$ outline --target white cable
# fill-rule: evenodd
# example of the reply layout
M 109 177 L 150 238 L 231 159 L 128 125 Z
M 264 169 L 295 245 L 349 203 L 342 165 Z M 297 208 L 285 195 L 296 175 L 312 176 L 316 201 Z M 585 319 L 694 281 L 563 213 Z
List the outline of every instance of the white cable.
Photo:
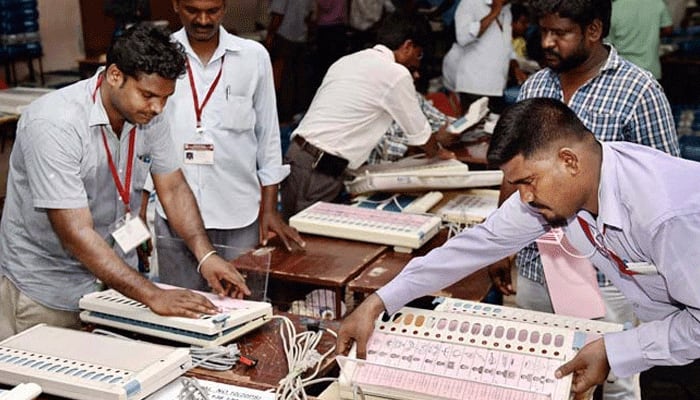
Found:
M 101 329 L 99 328 L 91 331 L 91 333 L 96 334 L 117 338 L 124 340 L 130 341 L 134 341 L 135 339 L 130 338 L 116 333 L 105 329 Z
M 559 247 L 568 255 L 573 258 L 582 259 L 587 259 L 593 256 L 598 250 L 595 245 L 593 249 L 593 251 L 586 255 L 575 254 L 571 252 L 564 246 L 562 242 L 564 240 L 564 236 L 561 241 L 558 242 Z
M 193 363 L 193 367 L 199 367 L 211 370 L 220 371 L 224 371 L 232 369 L 238 361 L 240 357 L 240 353 L 237 344 L 233 343 L 226 346 L 219 346 L 211 348 L 190 347 L 190 353 Z
M 273 316 L 270 318 L 281 320 L 280 335 L 287 360 L 288 375 L 281 379 L 275 393 L 277 399 L 287 400 L 300 399 L 307 399 L 304 387 L 323 381 L 314 377 L 316 377 L 324 360 L 335 351 L 335 346 L 331 347 L 326 353 L 320 354 L 316 349 L 322 338 L 323 334 L 327 332 L 337 338 L 336 333 L 329 329 L 320 327 L 318 331 L 308 331 L 297 333 L 295 326 L 290 319 L 282 316 Z M 307 371 L 313 369 L 312 373 L 303 376 Z

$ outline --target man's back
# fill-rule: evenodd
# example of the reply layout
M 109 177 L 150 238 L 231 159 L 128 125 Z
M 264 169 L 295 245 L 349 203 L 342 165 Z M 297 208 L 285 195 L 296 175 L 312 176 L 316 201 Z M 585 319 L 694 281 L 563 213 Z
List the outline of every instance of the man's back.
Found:
M 661 29 L 672 25 L 671 17 L 663 0 L 614 0 L 613 7 L 610 32 L 607 39 L 616 47 L 620 55 L 637 65 L 651 72 L 657 80 L 661 77 L 661 68 L 658 51 L 660 40 L 660 33 Z
M 406 67 L 394 62 L 394 57 L 390 50 L 384 46 L 378 45 L 373 48 L 360 51 L 341 58 L 330 67 L 312 102 L 311 106 L 295 132 L 313 144 L 325 149 L 338 149 L 338 155 L 348 160 L 350 168 L 356 168 L 366 160 L 375 144 L 379 141 L 394 118 L 401 123 L 411 125 L 403 127 L 405 131 L 414 134 L 421 132 L 427 123 L 423 114 L 413 115 L 412 111 L 419 110 L 411 75 Z

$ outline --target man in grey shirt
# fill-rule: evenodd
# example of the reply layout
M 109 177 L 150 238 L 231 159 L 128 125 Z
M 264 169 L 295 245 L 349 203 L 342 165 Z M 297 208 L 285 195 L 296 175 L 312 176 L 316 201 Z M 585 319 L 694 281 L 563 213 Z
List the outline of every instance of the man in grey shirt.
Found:
M 216 293 L 240 297 L 249 292 L 243 278 L 231 265 L 216 255 L 207 237 L 193 196 L 181 172 L 167 123 L 159 115 L 175 87 L 175 81 L 185 70 L 185 60 L 181 48 L 172 42 L 166 30 L 140 24 L 115 41 L 107 56 L 107 66 L 91 78 L 44 96 L 29 106 L 20 120 L 11 159 L 6 202 L 0 229 L 0 340 L 40 323 L 69 327 L 78 327 L 78 301 L 81 296 L 94 290 L 96 279 L 130 297 L 147 305 L 156 313 L 189 317 L 217 313 L 217 308 L 202 296 L 186 290 L 162 290 L 127 265 L 113 247 L 116 238 L 123 234 L 117 241 L 130 254 L 138 240 L 128 233 L 139 227 L 137 217 L 130 217 L 130 210 L 139 210 L 140 191 L 149 171 L 173 227 L 199 260 L 198 269 Z

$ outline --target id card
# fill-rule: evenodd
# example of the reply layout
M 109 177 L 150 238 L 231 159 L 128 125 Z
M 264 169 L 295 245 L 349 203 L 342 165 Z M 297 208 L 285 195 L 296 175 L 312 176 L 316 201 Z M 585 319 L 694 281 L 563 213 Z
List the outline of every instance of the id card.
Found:
M 143 242 L 151 237 L 149 230 L 141 219 L 137 217 L 132 217 L 128 212 L 116 225 L 116 229 L 111 234 L 115 241 L 124 253 L 128 253 Z
M 655 265 L 647 262 L 627 262 L 626 265 L 628 269 L 642 275 L 657 275 L 658 271 Z
M 210 143 L 184 143 L 184 164 L 205 165 L 210 165 L 214 164 L 214 145 Z

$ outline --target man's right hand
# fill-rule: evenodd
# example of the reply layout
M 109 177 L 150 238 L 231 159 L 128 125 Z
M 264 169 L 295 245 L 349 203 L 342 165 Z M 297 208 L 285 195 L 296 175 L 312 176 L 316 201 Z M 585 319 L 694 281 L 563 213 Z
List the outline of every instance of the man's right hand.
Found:
M 149 300 L 147 305 L 157 314 L 167 316 L 176 316 L 192 318 L 198 318 L 203 314 L 213 315 L 221 311 L 204 296 L 189 290 L 183 289 L 171 289 L 173 290 L 158 289 L 155 295 Z
M 351 348 L 353 343 L 356 343 L 356 352 L 357 358 L 364 359 L 366 358 L 367 343 L 374 330 L 375 321 L 384 310 L 384 304 L 380 297 L 376 294 L 372 294 L 362 303 L 347 317 L 342 321 L 338 334 L 336 349 L 336 353 L 340 355 L 347 355 Z
M 490 265 L 487 268 L 489 276 L 494 286 L 504 295 L 514 295 L 516 292 L 513 287 L 511 277 L 512 261 L 511 257 L 508 257 Z

